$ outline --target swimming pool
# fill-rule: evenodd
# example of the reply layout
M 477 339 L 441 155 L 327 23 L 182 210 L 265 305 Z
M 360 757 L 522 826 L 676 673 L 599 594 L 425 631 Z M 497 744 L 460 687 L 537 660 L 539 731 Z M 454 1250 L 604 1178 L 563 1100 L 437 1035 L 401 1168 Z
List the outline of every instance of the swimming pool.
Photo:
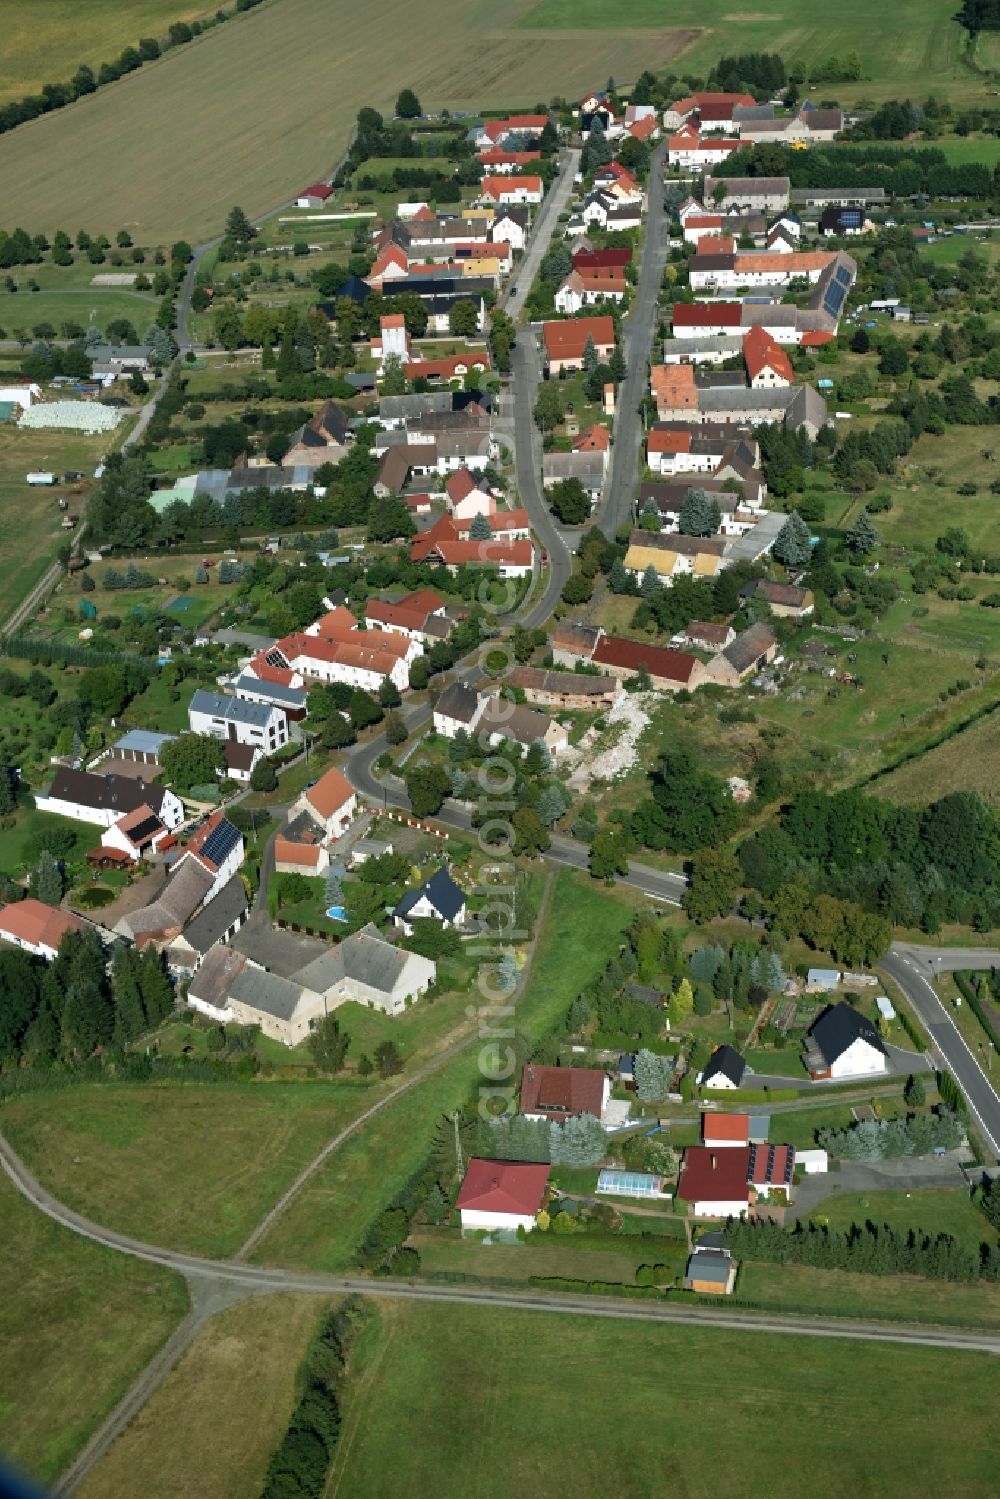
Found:
M 326 914 L 329 919 L 344 923 L 348 921 L 346 907 L 338 904 L 327 909 Z

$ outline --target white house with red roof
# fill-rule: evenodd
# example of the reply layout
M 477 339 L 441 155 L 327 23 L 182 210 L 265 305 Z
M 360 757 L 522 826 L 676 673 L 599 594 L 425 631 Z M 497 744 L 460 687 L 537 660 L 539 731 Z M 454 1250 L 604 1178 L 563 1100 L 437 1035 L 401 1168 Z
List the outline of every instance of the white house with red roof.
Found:
M 784 350 L 764 327 L 757 325 L 748 330 L 743 343 L 743 351 L 748 381 L 751 387 L 755 389 L 788 387 L 794 383 L 794 372 L 788 356 Z
M 481 199 L 489 203 L 506 206 L 529 205 L 537 205 L 541 203 L 544 195 L 544 185 L 541 177 L 536 175 L 511 175 L 487 176 L 483 178 L 481 186 Z
M 376 374 L 384 373 L 385 360 L 391 357 L 398 358 L 402 366 L 411 359 L 410 336 L 406 329 L 404 317 L 401 313 L 383 315 L 380 320 L 380 335 L 371 341 L 371 354 L 377 364 Z
M 463 1230 L 516 1231 L 519 1227 L 530 1231 L 544 1203 L 548 1182 L 548 1165 L 527 1162 L 511 1162 L 473 1157 L 469 1161 L 464 1180 L 454 1206 L 460 1213 Z
M 534 563 L 534 548 L 529 534 L 511 540 L 501 534 L 482 539 L 472 539 L 450 515 L 442 515 L 429 529 L 411 540 L 410 557 L 412 561 L 439 562 L 455 575 L 462 566 L 495 567 L 502 578 L 525 576 L 531 573 Z M 508 526 L 513 522 L 530 530 L 526 512 L 506 512 Z M 498 512 L 491 520 L 491 524 L 502 515 Z
M 365 610 L 365 618 L 369 628 L 391 633 L 397 633 L 417 641 L 424 642 L 429 638 L 428 625 L 430 620 L 444 621 L 447 601 L 433 589 L 422 589 L 411 593 L 397 602 L 389 602 L 376 598 L 369 598 Z M 441 638 L 435 629 L 430 634 L 435 638 Z
M 503 175 L 521 171 L 525 167 L 541 161 L 541 154 L 539 150 L 509 151 L 499 147 L 492 146 L 479 151 L 478 157 L 484 171 L 492 175 Z
M 701 171 L 724 163 L 733 154 L 740 149 L 740 142 L 720 135 L 703 135 L 689 123 L 668 138 L 668 165 L 685 169 Z
M 211 882 L 202 898 L 202 904 L 207 904 L 228 882 L 242 866 L 245 855 L 245 847 L 242 835 L 220 810 L 212 814 L 190 837 L 172 866 L 172 879 L 187 862 L 195 863 L 211 877 Z
M 573 439 L 572 451 L 576 453 L 600 454 L 605 475 L 610 464 L 611 448 L 611 432 L 605 424 L 595 423 Z
M 289 671 L 301 681 L 339 682 L 375 693 L 388 676 L 401 691 L 408 687 L 410 663 L 423 652 L 420 642 L 387 630 L 375 629 L 361 630 L 352 612 L 342 606 L 329 611 L 304 631 L 293 632 L 257 656 L 245 670 L 251 672 L 268 668 Z
M 491 516 L 497 507 L 496 500 L 477 480 L 467 468 L 462 467 L 449 476 L 445 483 L 445 494 L 448 511 L 456 521 L 470 521 L 477 515 Z
M 297 808 L 308 813 L 323 830 L 325 837 L 334 839 L 343 836 L 358 811 L 358 798 L 356 792 L 339 768 L 333 767 L 303 793 Z
M 386 281 L 405 279 L 409 274 L 409 260 L 405 251 L 398 245 L 393 242 L 383 247 L 365 279 L 368 285 L 374 288 L 381 288 Z
M 677 1189 L 678 1199 L 692 1203 L 692 1216 L 713 1218 L 742 1217 L 756 1201 L 775 1199 L 783 1203 L 791 1200 L 795 1155 L 793 1146 L 763 1143 L 690 1146 L 685 1152 Z
M 88 929 L 88 924 L 72 913 L 29 897 L 23 900 L 0 907 L 0 941 L 6 942 L 36 956 L 41 956 L 50 962 L 56 956 L 63 937 L 70 932 L 82 933 Z

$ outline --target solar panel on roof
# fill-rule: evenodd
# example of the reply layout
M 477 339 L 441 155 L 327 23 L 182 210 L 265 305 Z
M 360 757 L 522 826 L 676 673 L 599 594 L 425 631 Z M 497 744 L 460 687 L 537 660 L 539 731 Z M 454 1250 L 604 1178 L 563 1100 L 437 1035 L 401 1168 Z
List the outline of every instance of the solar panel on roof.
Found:
M 282 668 L 287 664 L 285 658 L 280 650 L 272 649 L 265 656 L 265 661 L 273 667 Z
M 833 318 L 838 318 L 846 296 L 846 288 L 832 282 L 823 297 L 823 309 Z
M 229 854 L 238 842 L 240 835 L 237 829 L 224 818 L 221 823 L 214 829 L 205 842 L 201 851 L 204 857 L 218 866 L 222 865 Z

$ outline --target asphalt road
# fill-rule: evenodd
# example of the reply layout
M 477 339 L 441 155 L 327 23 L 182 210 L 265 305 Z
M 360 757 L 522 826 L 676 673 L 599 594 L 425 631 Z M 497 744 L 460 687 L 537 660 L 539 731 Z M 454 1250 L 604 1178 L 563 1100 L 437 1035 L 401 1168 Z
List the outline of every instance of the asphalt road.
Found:
M 990 1078 L 956 1026 L 951 1015 L 935 990 L 932 980 L 937 973 L 966 968 L 987 968 L 1000 965 L 1000 952 L 984 949 L 925 948 L 907 944 L 895 944 L 879 966 L 898 984 L 927 1030 L 944 1068 L 953 1076 L 994 1155 L 1000 1158 L 1000 1098 Z
M 38 1183 L 6 1141 L 0 1136 L 0 1166 L 22 1194 L 44 1215 L 88 1240 L 175 1271 L 195 1282 L 206 1280 L 241 1285 L 250 1293 L 283 1290 L 327 1295 L 357 1294 L 388 1299 L 405 1299 L 672 1324 L 716 1327 L 756 1332 L 952 1348 L 1000 1354 L 1000 1337 L 982 1333 L 881 1325 L 859 1321 L 741 1312 L 734 1310 L 669 1305 L 658 1301 L 631 1302 L 595 1297 L 448 1286 L 391 1280 L 303 1273 L 247 1265 L 231 1260 L 215 1261 L 154 1246 L 104 1228 L 65 1207 Z
M 650 352 L 657 325 L 657 300 L 666 259 L 667 222 L 663 210 L 664 195 L 663 170 L 666 148 L 665 142 L 653 154 L 648 178 L 646 232 L 637 288 L 629 314 L 622 324 L 623 348 L 627 369 L 626 377 L 618 391 L 611 470 L 598 522 L 607 537 L 613 539 L 617 530 L 628 522 L 639 476 L 639 452 L 642 436 L 640 406 L 647 390 Z
M 524 303 L 557 224 L 559 215 L 565 209 L 573 190 L 574 178 L 579 166 L 581 154 L 580 150 L 569 150 L 562 154 L 559 175 L 554 179 L 535 219 L 524 256 L 508 289 L 502 305 L 510 317 L 516 321 L 524 307 Z

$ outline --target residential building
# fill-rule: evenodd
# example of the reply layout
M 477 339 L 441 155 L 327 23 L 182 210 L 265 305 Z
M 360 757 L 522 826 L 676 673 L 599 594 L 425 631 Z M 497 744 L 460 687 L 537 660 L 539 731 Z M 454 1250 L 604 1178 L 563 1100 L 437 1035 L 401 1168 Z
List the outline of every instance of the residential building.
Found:
M 774 1197 L 786 1201 L 790 1200 L 795 1154 L 792 1146 L 763 1143 L 726 1148 L 702 1146 L 689 1147 L 685 1152 L 677 1190 L 678 1199 L 692 1204 L 693 1217 L 727 1218 L 744 1216 L 753 1202 Z
M 609 361 L 615 349 L 615 331 L 613 319 L 608 314 L 560 322 L 550 321 L 542 324 L 542 333 L 547 371 L 550 376 L 565 372 L 574 372 L 583 368 L 583 359 L 588 339 L 592 342 L 600 362 Z
M 493 748 L 509 739 L 525 750 L 539 740 L 545 745 L 554 760 L 568 748 L 568 732 L 563 726 L 547 715 L 514 703 L 497 693 L 486 698 L 485 705 L 477 723 L 477 735 Z
M 689 646 L 707 651 L 713 654 L 725 649 L 735 638 L 735 632 L 730 624 L 691 620 L 678 638 Z
M 569 452 L 552 452 L 543 454 L 542 465 L 543 490 L 569 479 L 575 479 L 579 481 L 593 503 L 599 498 L 602 492 L 607 470 L 607 452 L 580 449 Z
M 479 482 L 467 468 L 463 467 L 449 475 L 445 483 L 446 504 L 451 515 L 457 520 L 470 520 L 479 514 L 489 516 L 497 509 L 495 498 Z
M 615 676 L 578 672 L 552 671 L 525 665 L 517 665 L 507 671 L 505 683 L 522 691 L 528 703 L 542 703 L 564 710 L 572 710 L 594 708 L 602 710 L 612 706 L 622 694 L 621 682 Z
M 714 178 L 706 174 L 703 191 L 705 202 L 712 201 L 721 212 L 781 212 L 789 207 L 790 182 L 787 177 Z M 717 201 L 715 189 L 720 185 L 723 191 Z
M 756 598 L 766 603 L 775 617 L 800 618 L 808 617 L 814 612 L 815 600 L 811 590 L 801 586 L 762 579 L 755 579 L 743 586 L 740 591 L 741 598 Z
M 243 861 L 244 846 L 242 837 L 220 810 L 211 816 L 180 851 L 164 884 L 150 904 L 123 917 L 116 923 L 114 931 L 142 948 L 148 945 L 164 946 L 178 937 L 193 918 L 219 894 L 236 874 Z
M 369 597 L 365 607 L 365 618 L 370 628 L 390 633 L 396 633 L 423 644 L 438 638 L 446 638 L 451 626 L 445 615 L 447 601 L 433 589 L 421 589 L 407 595 L 395 603 Z
M 515 175 L 511 173 L 494 176 L 483 177 L 480 191 L 483 199 L 490 203 L 506 206 L 540 205 L 544 195 L 544 185 L 541 177 L 536 175 Z
M 589 1114 L 600 1121 L 607 1108 L 611 1093 L 611 1077 L 605 1071 L 575 1067 L 549 1066 L 527 1063 L 521 1072 L 520 1113 L 526 1117 L 561 1122 L 568 1118 Z
M 293 810 L 293 814 L 276 835 L 274 841 L 274 852 L 275 870 L 279 873 L 300 873 L 312 876 L 324 875 L 330 866 L 330 854 L 326 844 L 324 831 L 308 810 Z
M 501 1161 L 472 1157 L 469 1162 L 455 1205 L 460 1214 L 463 1231 L 505 1231 L 513 1234 L 518 1228 L 530 1231 L 544 1203 L 548 1180 L 548 1166 L 543 1164 Z
M 188 711 L 189 725 L 192 732 L 223 740 L 258 746 L 265 754 L 273 753 L 289 741 L 288 717 L 284 709 L 270 702 L 250 701 L 245 698 L 197 689 L 190 702 Z
M 186 925 L 180 935 L 172 940 L 165 953 L 168 965 L 175 974 L 189 975 L 195 971 L 211 948 L 220 943 L 228 943 L 244 924 L 248 911 L 248 898 L 242 877 L 236 873 L 223 887 L 215 898 L 195 917 Z
M 427 530 L 410 541 L 410 560 L 438 562 L 454 574 L 463 566 L 495 567 L 500 577 L 525 576 L 533 570 L 534 548 L 529 536 L 511 540 L 495 534 L 481 540 L 471 538 L 466 530 L 464 536 L 454 519 L 444 514 Z M 498 512 L 491 520 L 491 525 L 500 517 Z
M 807 1039 L 805 1058 L 808 1071 L 814 1079 L 834 1079 L 881 1074 L 888 1070 L 888 1053 L 877 1028 L 867 1017 L 847 1004 L 841 1002 L 830 1006 L 815 1022 Z
M 481 696 L 459 679 L 448 685 L 433 704 L 433 726 L 435 731 L 450 739 L 462 732 L 472 734 L 486 705 L 486 698 Z
M 71 932 L 83 934 L 88 928 L 89 924 L 74 914 L 29 897 L 19 901 L 0 906 L 0 940 L 18 947 L 31 954 L 51 961 L 57 954 L 62 938 Z
M 745 1113 L 715 1113 L 705 1112 L 702 1116 L 702 1134 L 703 1144 L 709 1148 L 744 1148 L 750 1144 L 750 1116 Z
M 166 830 L 174 831 L 184 821 L 184 808 L 179 798 L 168 788 L 147 782 L 143 779 L 109 773 L 93 773 L 58 766 L 48 787 L 35 794 L 35 804 L 38 809 L 78 821 L 87 822 L 108 829 L 125 817 L 143 808 L 155 815 Z
M 599 626 L 590 626 L 571 621 L 563 621 L 556 623 L 552 638 L 553 662 L 558 665 L 572 666 L 579 662 L 590 662 L 603 632 Z
M 741 1087 L 746 1070 L 746 1063 L 741 1054 L 728 1044 L 723 1044 L 714 1051 L 702 1073 L 701 1086 L 714 1089 L 737 1089 Z
M 458 928 L 464 926 L 466 915 L 466 896 L 443 866 L 416 890 L 407 892 L 394 910 L 394 920 L 407 937 L 413 935 L 413 921 L 420 919 L 436 920 L 445 928 Z
M 343 774 L 337 767 L 332 767 L 304 792 L 296 805 L 311 816 L 322 829 L 326 839 L 336 839 L 344 834 L 356 815 L 358 808 L 357 793 Z
M 794 382 L 794 374 L 789 358 L 779 343 L 762 326 L 758 325 L 748 330 L 743 342 L 743 352 L 749 384 L 753 389 L 791 386 Z

